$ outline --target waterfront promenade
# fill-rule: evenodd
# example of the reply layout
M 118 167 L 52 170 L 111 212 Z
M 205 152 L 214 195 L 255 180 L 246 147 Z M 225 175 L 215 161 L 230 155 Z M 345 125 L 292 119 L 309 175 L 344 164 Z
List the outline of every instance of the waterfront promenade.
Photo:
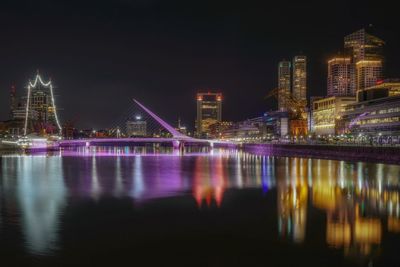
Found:
M 373 146 L 367 145 L 341 144 L 284 144 L 262 143 L 240 143 L 216 142 L 212 145 L 217 148 L 225 148 L 229 149 L 236 148 L 253 154 L 262 155 L 282 157 L 299 157 L 354 161 L 375 162 L 389 163 L 396 164 L 400 164 L 400 147 L 396 146 L 381 146 L 377 145 Z M 135 146 L 152 145 L 147 142 L 97 142 L 93 141 L 93 146 Z M 6 153 L 22 151 L 21 149 L 16 147 L 2 146 L 0 144 L 0 152 Z M 198 143 L 197 145 L 206 146 L 210 146 L 209 142 L 202 143 Z M 59 149 L 68 149 L 64 142 Z M 78 142 L 81 140 L 76 140 L 75 144 L 83 144 L 86 142 Z M 170 145 L 174 147 L 171 142 L 166 142 L 166 146 Z M 185 144 L 190 146 L 190 143 Z M 34 154 L 34 151 L 29 152 Z
M 400 147 L 391 146 L 343 145 L 331 145 L 323 144 L 319 145 L 301 144 L 253 144 L 243 144 L 242 147 L 245 151 L 256 154 L 285 157 L 303 157 L 327 159 L 346 160 L 357 161 L 380 162 L 396 164 L 400 164 Z

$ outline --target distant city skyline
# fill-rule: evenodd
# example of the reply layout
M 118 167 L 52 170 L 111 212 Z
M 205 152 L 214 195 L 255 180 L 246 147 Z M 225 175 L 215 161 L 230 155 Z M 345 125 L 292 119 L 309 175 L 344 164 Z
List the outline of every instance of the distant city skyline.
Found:
M 309 96 L 326 96 L 326 62 L 343 47 L 343 37 L 373 23 L 373 34 L 387 42 L 384 49 L 386 78 L 400 78 L 400 54 L 397 50 L 400 44 L 399 32 L 393 11 L 380 4 L 365 3 L 361 6 L 355 3 L 341 2 L 326 8 L 323 3 L 291 3 L 267 5 L 261 2 L 245 5 L 228 2 L 215 3 L 207 0 L 199 3 L 164 2 L 155 0 L 147 2 L 115 1 L 89 1 L 82 3 L 76 8 L 77 1 L 55 1 L 44 0 L 32 5 L 21 0 L 3 3 L 0 27 L 3 40 L 0 44 L 0 120 L 9 119 L 10 93 L 11 86 L 15 84 L 17 95 L 25 92 L 28 81 L 39 68 L 44 79 L 52 78 L 55 89 L 57 105 L 60 109 L 61 122 L 77 117 L 77 126 L 83 128 L 107 128 L 130 104 L 133 97 L 140 99 L 155 110 L 165 115 L 165 119 L 172 123 L 180 118 L 183 124 L 193 129 L 196 112 L 194 97 L 198 91 L 206 88 L 217 89 L 224 94 L 224 119 L 234 121 L 254 117 L 276 108 L 276 101 L 264 101 L 263 96 L 276 85 L 276 65 L 282 58 L 291 59 L 294 55 L 304 54 L 307 58 Z

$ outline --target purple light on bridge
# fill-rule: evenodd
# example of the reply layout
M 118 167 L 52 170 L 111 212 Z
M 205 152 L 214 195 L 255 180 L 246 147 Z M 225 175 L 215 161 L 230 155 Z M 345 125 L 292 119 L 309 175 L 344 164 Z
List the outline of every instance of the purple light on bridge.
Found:
M 237 145 L 233 142 L 218 140 L 209 140 L 193 138 L 185 135 L 181 133 L 139 102 L 137 100 L 133 99 L 134 102 L 162 126 L 170 133 L 172 134 L 173 138 L 156 138 L 152 137 L 144 138 L 95 138 L 91 139 L 69 140 L 62 140 L 58 142 L 61 147 L 78 146 L 85 146 L 87 147 L 95 145 L 108 144 L 112 144 L 119 145 L 117 144 L 142 143 L 171 143 L 176 148 L 178 148 L 182 141 L 185 144 L 204 144 L 214 148 L 214 145 L 228 147 L 234 147 Z

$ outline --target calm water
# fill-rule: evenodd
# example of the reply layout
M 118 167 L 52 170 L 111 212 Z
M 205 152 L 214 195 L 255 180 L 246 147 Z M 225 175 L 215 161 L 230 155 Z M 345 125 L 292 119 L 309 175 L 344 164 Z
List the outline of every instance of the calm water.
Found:
M 256 156 L 234 150 L 222 150 L 187 152 L 183 155 L 168 151 L 153 151 L 142 148 L 109 148 L 58 152 L 51 155 L 5 155 L 1 157 L 0 188 L 0 266 L 240 266 L 400 266 L 400 209 L 399 204 L 400 178 L 400 166 L 392 165 L 296 158 L 280 158 Z

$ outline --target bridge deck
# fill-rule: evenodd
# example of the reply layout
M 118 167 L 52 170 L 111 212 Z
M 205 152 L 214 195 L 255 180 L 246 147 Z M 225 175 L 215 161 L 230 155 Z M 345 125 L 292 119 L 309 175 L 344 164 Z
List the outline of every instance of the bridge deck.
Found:
M 88 146 L 106 144 L 124 144 L 129 145 L 127 144 L 132 144 L 161 143 L 175 143 L 194 144 L 215 145 L 213 144 L 222 145 L 234 145 L 234 143 L 225 141 L 217 140 L 211 140 L 191 138 L 186 138 L 97 138 L 89 139 L 67 140 L 62 140 L 58 142 L 61 147 L 78 146 Z

